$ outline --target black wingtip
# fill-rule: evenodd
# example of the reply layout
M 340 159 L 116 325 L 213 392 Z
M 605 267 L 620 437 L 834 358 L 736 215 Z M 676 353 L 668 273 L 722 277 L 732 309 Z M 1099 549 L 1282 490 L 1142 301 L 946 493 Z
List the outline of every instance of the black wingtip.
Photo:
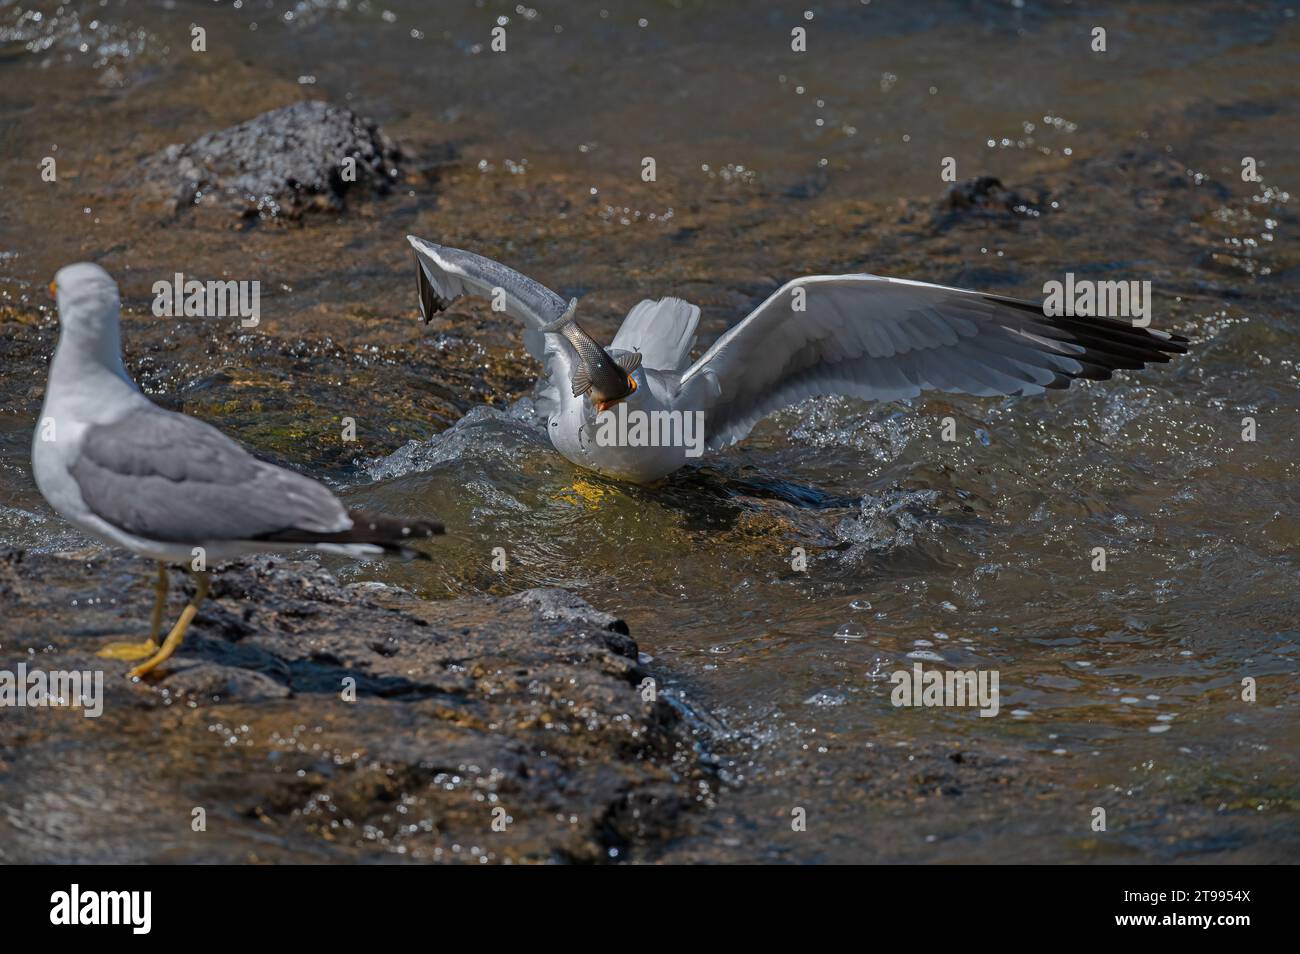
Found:
M 417 296 L 421 321 L 427 324 L 431 319 L 431 314 L 435 307 L 428 280 L 424 273 L 423 267 L 419 260 L 419 252 L 414 250 L 417 282 Z
M 418 249 L 413 249 L 415 259 L 417 278 L 417 293 L 422 322 L 427 323 L 432 320 L 433 315 L 446 309 L 451 302 L 439 295 L 428 276 L 420 259 L 420 253 Z
M 1045 312 L 1043 303 L 997 295 L 984 294 L 984 299 L 1034 316 L 1033 327 L 1040 332 L 1049 328 L 1056 336 L 1085 347 L 1086 353 L 1077 357 L 1085 364 L 1086 371 L 1071 376 L 1105 380 L 1113 371 L 1121 369 L 1136 370 L 1150 363 L 1167 363 L 1173 355 L 1188 354 L 1190 340 L 1183 335 L 1138 326 L 1114 318 L 1049 315 Z
M 257 540 L 284 543 L 321 544 L 357 544 L 377 546 L 388 553 L 395 553 L 407 557 L 427 556 L 412 548 L 410 544 L 445 534 L 445 527 L 441 522 L 430 520 L 407 520 L 360 508 L 348 512 L 353 524 L 347 530 L 323 532 L 296 528 L 288 528 L 258 536 Z
M 1152 364 L 1167 364 L 1174 356 L 1188 354 L 1191 343 L 1187 337 L 1176 333 L 1138 326 L 1130 322 L 1107 317 L 1046 314 L 1043 303 L 983 293 L 985 300 L 1011 310 L 1004 318 L 1009 329 L 1022 331 L 1060 344 L 1046 345 L 1044 349 L 1067 357 L 1080 365 L 1077 370 L 1056 369 L 1056 378 L 1042 386 L 1051 389 L 1064 389 L 1075 379 L 1108 380 L 1119 370 L 1138 370 Z
M 442 523 L 435 521 L 418 520 L 406 524 L 406 528 L 410 530 L 413 537 L 430 537 L 444 535 L 446 531 L 445 527 Z

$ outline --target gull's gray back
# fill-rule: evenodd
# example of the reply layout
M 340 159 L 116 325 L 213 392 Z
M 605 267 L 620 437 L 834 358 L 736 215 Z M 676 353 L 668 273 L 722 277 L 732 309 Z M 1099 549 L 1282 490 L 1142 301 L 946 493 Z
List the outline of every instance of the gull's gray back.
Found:
M 286 527 L 330 532 L 350 525 L 345 510 L 327 488 L 307 478 L 262 462 L 205 422 L 146 405 L 109 424 L 93 425 L 86 430 L 78 456 L 69 469 L 87 508 L 117 529 L 151 540 L 190 544 L 253 540 Z

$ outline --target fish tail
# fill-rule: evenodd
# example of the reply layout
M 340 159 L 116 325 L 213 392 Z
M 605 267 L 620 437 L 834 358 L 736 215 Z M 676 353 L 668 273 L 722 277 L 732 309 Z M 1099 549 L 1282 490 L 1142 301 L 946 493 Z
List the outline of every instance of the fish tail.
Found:
M 577 298 L 571 299 L 565 312 L 558 318 L 554 321 L 544 325 L 540 330 L 544 333 L 560 333 L 565 326 L 574 319 L 576 311 Z

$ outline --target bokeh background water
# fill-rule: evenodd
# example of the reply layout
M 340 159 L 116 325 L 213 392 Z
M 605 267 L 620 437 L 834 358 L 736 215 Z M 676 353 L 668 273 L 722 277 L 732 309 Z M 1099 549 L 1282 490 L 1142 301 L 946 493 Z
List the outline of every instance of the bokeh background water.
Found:
M 624 618 L 668 690 L 694 708 L 726 785 L 690 835 L 665 848 L 666 860 L 927 861 L 1282 861 L 1298 856 L 1296 399 L 1297 22 L 1294 5 L 1262 3 L 631 3 L 105 2 L 0 4 L 0 304 L 6 324 L 0 429 L 0 537 L 12 545 L 53 550 L 86 545 L 36 495 L 26 459 L 56 325 L 44 289 L 59 265 L 93 257 L 123 283 L 127 364 L 160 403 L 207 417 L 273 459 L 332 482 L 352 502 L 441 515 L 453 530 L 431 564 L 330 563 L 344 579 L 385 579 L 433 598 L 561 584 Z M 462 303 L 426 328 L 417 319 L 405 233 L 490 254 L 583 301 L 584 314 L 606 338 L 638 299 L 676 293 L 703 307 L 702 345 L 791 276 L 862 270 L 1031 297 L 1062 274 L 1152 281 L 1154 325 L 1190 336 L 1193 353 L 1171 364 L 1027 401 L 929 398 L 901 406 L 817 400 L 767 419 L 746 442 L 654 488 L 633 488 L 574 470 L 545 443 L 528 399 L 534 374 L 516 329 L 480 303 Z M 160 219 L 132 194 L 140 157 L 304 97 L 329 99 L 377 120 L 414 156 L 409 180 L 394 196 L 322 221 L 223 228 Z M 151 284 L 176 272 L 263 282 L 263 327 L 152 317 Z M 997 669 L 1002 712 L 892 707 L 888 674 L 919 659 L 935 667 Z M 945 212 L 940 160 L 953 156 L 960 178 L 990 174 L 1043 207 L 1041 215 Z M 40 181 L 42 157 L 58 157 L 58 185 Z M 207 53 L 189 50 L 191 25 L 207 29 Z M 358 443 L 337 440 L 343 416 L 357 420 Z M 506 26 L 507 52 L 490 52 L 492 26 Z M 808 29 L 808 53 L 790 51 L 793 27 Z M 1242 158 L 1255 158 L 1262 181 L 1242 181 Z M 958 441 L 939 440 L 944 416 L 958 421 Z M 807 809 L 808 831 L 791 831 L 793 808 Z M 1107 29 L 1106 53 L 1089 50 L 1096 26 Z M 640 179 L 645 156 L 657 160 L 657 182 Z M 1108 550 L 1106 572 L 1091 570 L 1093 548 Z M 1094 808 L 1107 810 L 1108 832 L 1091 830 Z M 807 573 L 790 569 L 794 547 L 807 552 Z M 1257 701 L 1242 701 L 1243 678 L 1257 679 Z M 508 569 L 492 570 L 492 548 L 506 548 Z

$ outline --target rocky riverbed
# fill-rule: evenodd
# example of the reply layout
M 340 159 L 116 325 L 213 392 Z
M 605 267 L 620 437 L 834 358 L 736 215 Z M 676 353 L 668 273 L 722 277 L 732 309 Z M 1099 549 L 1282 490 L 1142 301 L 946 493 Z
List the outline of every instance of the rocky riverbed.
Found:
M 105 553 L 40 555 L 10 551 L 0 556 L 0 612 L 6 620 L 0 670 L 102 672 L 103 694 L 94 708 L 6 707 L 0 757 L 0 858 L 6 862 L 321 861 L 335 857 L 490 862 L 646 860 L 683 827 L 685 814 L 710 803 L 713 778 L 700 728 L 659 692 L 623 622 L 562 590 L 534 588 L 505 598 L 477 597 L 432 603 L 379 583 L 340 584 L 318 564 L 268 558 L 222 567 L 181 651 L 153 682 L 127 681 L 126 665 L 96 658 L 97 646 L 109 638 L 144 638 L 152 590 L 148 563 Z M 178 571 L 171 610 L 181 605 Z

